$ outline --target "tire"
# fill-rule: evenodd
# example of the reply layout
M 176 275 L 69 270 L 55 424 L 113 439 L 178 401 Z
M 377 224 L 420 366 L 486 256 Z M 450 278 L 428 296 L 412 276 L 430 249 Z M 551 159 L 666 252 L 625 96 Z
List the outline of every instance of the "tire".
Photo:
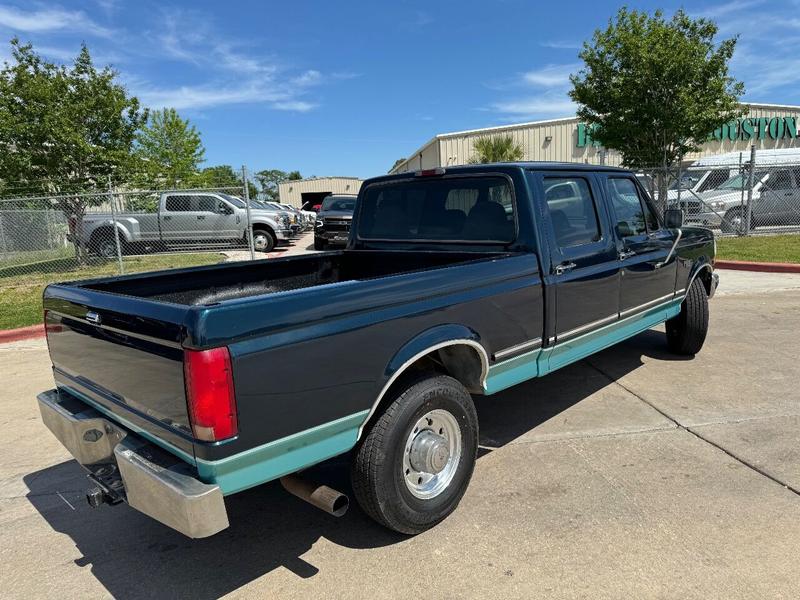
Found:
M 317 250 L 325 250 L 326 246 L 326 243 L 324 239 L 314 237 L 314 249 Z
M 478 449 L 478 423 L 475 408 L 468 392 L 458 381 L 449 376 L 432 373 L 423 373 L 400 388 L 383 413 L 379 415 L 356 450 L 351 467 L 351 479 L 355 497 L 362 509 L 373 519 L 385 527 L 404 534 L 418 534 L 436 525 L 454 511 L 464 494 L 473 472 Z M 443 447 L 448 448 L 447 456 L 440 452 Z
M 691 356 L 699 352 L 702 348 L 707 335 L 709 319 L 707 291 L 698 276 L 693 282 L 681 306 L 681 312 L 666 322 L 667 343 L 671 351 L 677 354 Z
M 256 251 L 265 252 L 269 252 L 273 250 L 276 245 L 276 240 L 274 236 L 270 231 L 263 229 L 253 229 L 253 246 Z
M 720 226 L 721 231 L 724 233 L 737 233 L 744 230 L 744 222 L 746 219 L 746 214 L 742 208 L 735 208 L 726 212 Z M 751 230 L 755 229 L 754 216 L 751 215 L 750 231 Z
M 100 257 L 106 259 L 113 259 L 117 257 L 117 249 L 113 231 L 101 231 L 92 236 L 91 247 L 92 251 Z M 124 240 L 120 239 L 121 249 L 122 254 L 125 254 Z

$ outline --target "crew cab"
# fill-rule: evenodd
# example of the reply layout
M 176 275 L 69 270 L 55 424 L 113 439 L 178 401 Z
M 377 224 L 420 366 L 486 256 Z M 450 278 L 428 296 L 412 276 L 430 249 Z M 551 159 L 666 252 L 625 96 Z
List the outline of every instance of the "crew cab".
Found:
M 478 422 L 471 394 L 490 396 L 535 377 L 543 376 L 664 322 L 668 348 L 684 356 L 701 351 L 708 327 L 708 300 L 716 291 L 715 244 L 710 230 L 683 226 L 680 211 L 669 210 L 662 221 L 632 172 L 617 168 L 561 163 L 503 163 L 437 169 L 368 179 L 360 190 L 346 249 L 298 256 L 50 285 L 44 293 L 46 331 L 56 388 L 38 396 L 43 422 L 88 471 L 94 486 L 87 495 L 92 504 L 124 503 L 191 537 L 208 537 L 229 526 L 225 497 L 279 478 L 287 489 L 336 515 L 347 506 L 343 495 L 296 474 L 338 454 L 351 457 L 352 488 L 361 507 L 380 524 L 410 535 L 436 525 L 456 508 L 472 475 L 478 451 Z
M 115 215 L 91 213 L 85 214 L 81 224 L 76 224 L 74 233 L 89 249 L 106 258 L 116 256 L 115 222 L 123 252 L 128 248 L 152 245 L 169 247 L 218 243 L 246 243 L 248 217 L 245 202 L 237 197 L 222 193 L 186 191 L 160 193 L 156 212 L 127 212 Z M 254 201 L 249 212 L 255 250 L 270 252 L 278 243 L 288 241 L 292 235 L 289 212 L 257 205 Z

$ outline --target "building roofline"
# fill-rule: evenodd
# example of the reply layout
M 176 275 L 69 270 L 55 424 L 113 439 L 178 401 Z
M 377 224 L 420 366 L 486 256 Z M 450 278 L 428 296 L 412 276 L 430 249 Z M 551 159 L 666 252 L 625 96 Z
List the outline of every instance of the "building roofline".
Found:
M 280 184 L 296 183 L 314 181 L 319 181 L 329 179 L 343 179 L 352 180 L 363 181 L 363 179 L 358 177 L 350 176 L 322 176 L 320 177 L 312 177 L 300 179 L 289 179 L 278 182 L 280 186 Z
M 766 108 L 781 108 L 792 109 L 800 111 L 800 105 L 774 104 L 767 103 L 749 102 L 741 102 L 740 104 L 747 106 L 753 107 Z

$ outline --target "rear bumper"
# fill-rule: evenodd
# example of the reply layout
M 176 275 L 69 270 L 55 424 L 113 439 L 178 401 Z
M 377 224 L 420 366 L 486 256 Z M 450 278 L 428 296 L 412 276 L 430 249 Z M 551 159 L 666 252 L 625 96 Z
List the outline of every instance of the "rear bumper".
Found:
M 97 411 L 73 397 L 55 390 L 50 390 L 37 396 L 43 422 L 72 455 L 90 474 L 90 478 L 103 489 L 125 501 L 133 508 L 192 538 L 208 537 L 228 527 L 229 523 L 222 492 L 219 486 L 204 483 L 197 478 L 192 467 L 183 461 L 105 418 Z

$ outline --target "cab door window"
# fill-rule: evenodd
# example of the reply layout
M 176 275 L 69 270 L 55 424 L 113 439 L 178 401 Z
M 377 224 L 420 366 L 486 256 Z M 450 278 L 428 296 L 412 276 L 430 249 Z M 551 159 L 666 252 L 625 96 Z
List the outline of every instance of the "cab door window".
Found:
M 616 220 L 615 229 L 620 238 L 632 237 L 644 235 L 648 232 L 648 228 L 652 231 L 659 229 L 659 222 L 652 208 L 640 196 L 634 182 L 627 178 L 608 178 L 608 194 L 613 207 Z
M 557 244 L 562 249 L 594 243 L 601 239 L 600 226 L 596 206 L 587 180 L 579 177 L 545 177 L 543 182 L 545 195 Z

